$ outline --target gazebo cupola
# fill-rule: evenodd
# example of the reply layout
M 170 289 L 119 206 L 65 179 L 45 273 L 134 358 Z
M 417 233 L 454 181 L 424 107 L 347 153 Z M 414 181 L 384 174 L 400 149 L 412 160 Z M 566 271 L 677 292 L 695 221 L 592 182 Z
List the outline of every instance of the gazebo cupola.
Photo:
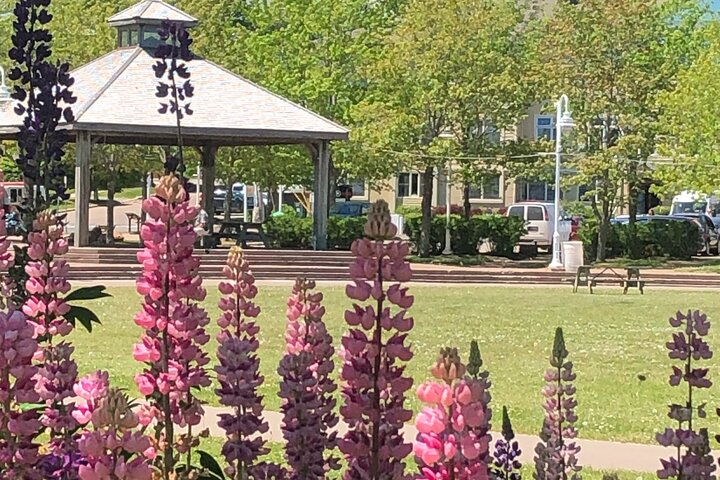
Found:
M 169 21 L 182 23 L 189 28 L 197 25 L 198 20 L 179 9 L 160 0 L 144 0 L 135 5 L 111 17 L 108 21 L 109 25 L 117 29 L 117 46 L 121 48 L 140 46 L 146 48 L 155 48 L 160 41 L 158 33 L 158 29 L 163 21 Z

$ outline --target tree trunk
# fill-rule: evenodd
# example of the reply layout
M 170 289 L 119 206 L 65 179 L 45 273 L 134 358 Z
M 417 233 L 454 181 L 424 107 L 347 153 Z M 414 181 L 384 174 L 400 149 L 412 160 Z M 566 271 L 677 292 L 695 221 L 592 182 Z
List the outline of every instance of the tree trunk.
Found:
M 463 204 L 464 216 L 466 220 L 470 219 L 472 212 L 471 204 L 470 199 L 470 186 L 466 181 L 463 188 Z
M 608 201 L 602 201 L 602 209 L 598 234 L 598 248 L 596 256 L 596 260 L 599 262 L 605 261 L 606 257 L 607 242 L 610 226 L 611 209 Z
M 232 194 L 232 183 L 228 178 L 225 183 L 226 187 L 224 206 L 224 221 L 229 222 L 231 218 Z M 247 194 L 247 186 L 244 193 Z M 247 221 L 247 218 L 242 220 Z
M 108 196 L 107 211 L 107 244 L 114 244 L 114 230 L 115 226 L 114 221 L 114 208 L 115 186 L 115 182 L 112 176 L 108 183 L 108 191 L 107 198 Z
M 332 148 L 330 151 L 329 165 L 328 180 L 330 187 L 328 191 L 328 207 L 330 212 L 337 199 L 336 194 L 338 187 L 338 178 L 339 176 L 337 168 L 334 165 L 332 154 Z
M 431 238 L 432 216 L 432 202 L 433 194 L 434 172 L 434 167 L 427 167 L 422 175 L 423 194 L 422 197 L 422 219 L 420 240 L 419 253 L 421 257 L 429 257 L 432 253 Z

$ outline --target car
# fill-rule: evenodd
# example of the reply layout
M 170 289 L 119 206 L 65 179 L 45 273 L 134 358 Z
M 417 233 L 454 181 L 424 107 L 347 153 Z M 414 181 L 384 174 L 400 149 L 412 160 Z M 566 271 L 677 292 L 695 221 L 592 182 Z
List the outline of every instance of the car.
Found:
M 673 215 L 674 216 L 690 219 L 699 226 L 702 243 L 702 248 L 701 253 L 708 255 L 720 255 L 720 235 L 716 226 L 712 218 L 704 213 L 684 213 Z
M 338 201 L 333 204 L 330 210 L 330 216 L 353 217 L 366 216 L 370 209 L 371 205 L 369 202 L 345 201 Z
M 507 208 L 505 215 L 509 217 L 516 217 L 523 218 L 526 222 L 527 233 L 521 239 L 521 243 L 532 243 L 541 248 L 548 248 L 552 247 L 554 230 L 554 217 L 555 209 L 553 203 L 530 202 L 521 202 L 512 205 Z M 560 211 L 559 232 L 561 237 L 561 241 L 569 241 L 572 229 L 571 221 L 567 219 L 563 211 Z

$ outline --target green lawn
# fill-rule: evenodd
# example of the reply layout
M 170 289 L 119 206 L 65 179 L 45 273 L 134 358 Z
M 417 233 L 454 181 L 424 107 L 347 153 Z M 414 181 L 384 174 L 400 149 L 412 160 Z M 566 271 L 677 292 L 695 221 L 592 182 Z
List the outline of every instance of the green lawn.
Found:
M 702 308 L 714 319 L 720 318 L 720 307 L 713 292 L 698 293 L 651 290 L 645 295 L 621 295 L 618 289 L 605 289 L 594 295 L 570 293 L 568 288 L 521 288 L 412 286 L 417 301 L 412 310 L 417 324 L 410 337 L 416 355 L 407 368 L 418 383 L 428 378 L 428 369 L 441 346 L 456 345 L 466 352 L 471 339 L 478 339 L 493 382 L 493 405 L 498 410 L 502 404 L 508 405 L 517 431 L 524 433 L 537 433 L 542 417 L 540 390 L 555 327 L 564 326 L 570 357 L 576 364 L 581 437 L 585 438 L 654 443 L 654 433 L 668 425 L 666 410 L 668 403 L 682 401 L 681 392 L 666 385 L 670 369 L 664 346 L 671 331 L 666 319 L 678 309 Z M 130 287 L 111 289 L 115 297 L 98 302 L 93 306 L 104 322 L 93 334 L 78 331 L 70 337 L 76 346 L 76 357 L 83 373 L 97 368 L 110 370 L 114 383 L 135 391 L 133 377 L 139 366 L 131 357 L 132 346 L 142 331 L 132 320 L 141 300 Z M 283 349 L 285 301 L 290 287 L 261 287 L 259 303 L 264 310 L 260 318 L 262 371 L 267 378 L 263 390 L 268 408 L 278 410 L 276 367 Z M 325 288 L 328 327 L 337 342 L 345 328 L 342 318 L 344 308 L 348 306 L 341 287 Z M 217 294 L 212 287 L 206 303 L 212 318 L 217 318 Z M 716 391 L 715 387 L 695 397 L 698 401 L 709 400 Z M 201 392 L 205 400 L 215 403 L 211 388 Z M 711 345 L 717 348 L 720 335 L 711 331 Z M 713 358 L 711 376 L 718 371 L 718 360 Z M 706 421 L 717 431 L 717 418 L 711 418 Z M 417 410 L 419 403 L 412 397 L 411 406 Z

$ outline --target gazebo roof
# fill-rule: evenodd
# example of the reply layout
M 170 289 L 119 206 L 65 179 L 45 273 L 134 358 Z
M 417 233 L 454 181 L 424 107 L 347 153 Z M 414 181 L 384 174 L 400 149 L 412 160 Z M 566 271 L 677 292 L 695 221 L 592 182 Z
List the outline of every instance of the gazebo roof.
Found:
M 124 10 L 111 17 L 108 21 L 109 25 L 114 26 L 121 26 L 139 23 L 146 23 L 158 24 L 165 20 L 185 23 L 191 26 L 197 24 L 198 20 L 179 9 L 160 0 L 144 0 L 139 3 Z
M 293 144 L 348 139 L 348 130 L 205 59 L 197 58 L 187 63 L 196 94 L 191 100 L 192 115 L 185 117 L 182 122 L 184 141 L 189 144 L 199 145 L 210 142 L 219 145 Z M 156 60 L 150 52 L 140 47 L 117 49 L 72 72 L 75 82 L 72 89 L 78 100 L 73 106 L 76 121 L 70 125 L 64 124 L 59 128 L 75 131 L 89 131 L 95 136 L 105 137 L 107 143 L 149 144 L 173 144 L 176 140 L 175 115 L 163 115 L 158 112 L 160 101 L 155 95 L 157 82 L 152 67 Z M 14 113 L 12 101 L 0 104 L 0 137 L 13 138 L 22 119 Z

